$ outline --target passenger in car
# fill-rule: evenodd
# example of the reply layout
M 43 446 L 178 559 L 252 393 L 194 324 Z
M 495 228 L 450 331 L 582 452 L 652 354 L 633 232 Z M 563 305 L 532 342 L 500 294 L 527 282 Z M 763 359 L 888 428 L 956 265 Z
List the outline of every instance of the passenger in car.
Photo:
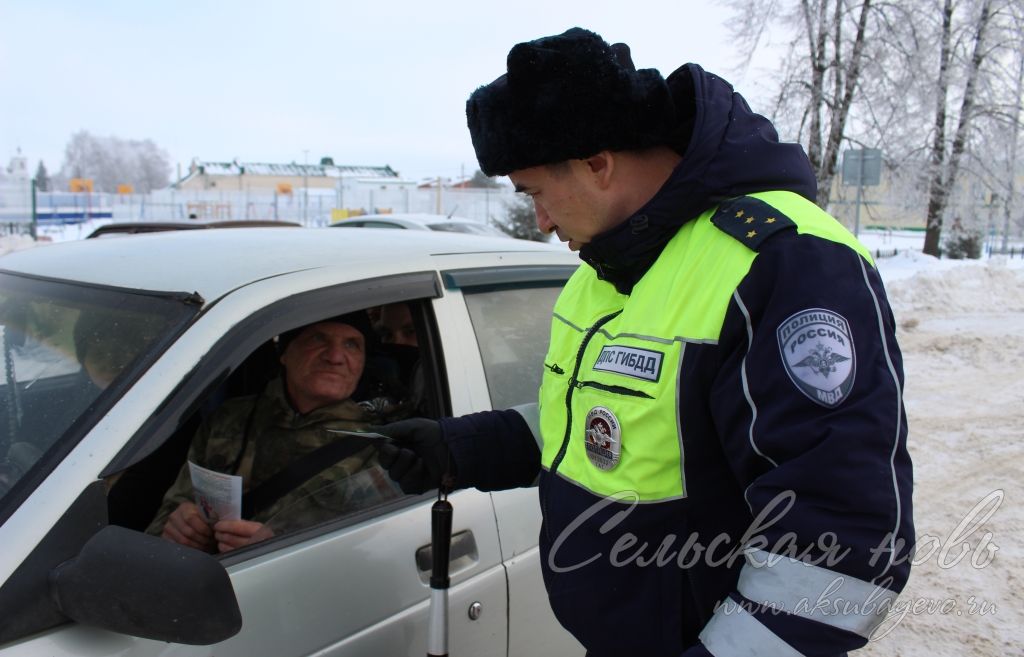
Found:
M 161 333 L 160 318 L 130 313 L 112 313 L 107 309 L 87 308 L 79 311 L 72 333 L 74 350 L 82 372 L 81 383 L 77 397 L 64 400 L 68 405 L 78 405 L 81 411 L 95 401 L 100 392 L 108 388 Z M 105 477 L 108 497 L 108 518 L 110 523 L 138 529 L 144 527 L 152 515 L 152 510 L 170 483 L 173 473 L 163 463 L 179 463 L 184 456 L 186 436 L 175 436 L 133 467 Z
M 73 329 L 73 340 L 77 358 L 91 382 L 100 389 L 105 389 L 145 348 L 159 334 L 155 319 L 140 318 L 135 321 L 128 321 L 124 318 L 111 317 L 107 314 L 94 311 L 82 311 Z
M 357 403 L 352 397 L 363 373 L 371 330 L 367 315 L 361 311 L 324 320 L 280 335 L 278 345 L 283 374 L 270 382 L 259 395 L 227 400 L 199 429 L 189 451 L 189 461 L 209 470 L 242 477 L 242 519 L 220 519 L 209 517 L 196 505 L 188 462 L 183 467 L 146 532 L 208 552 L 224 552 L 288 531 L 307 526 L 402 495 L 378 465 L 376 447 L 367 441 L 329 432 L 333 430 L 359 430 L 380 419 L 387 409 Z
M 407 409 L 407 416 L 429 414 L 425 377 L 421 361 L 418 334 L 410 303 L 398 302 L 381 306 L 377 309 L 374 327 L 383 349 L 394 360 L 398 370 L 396 374 L 397 385 L 393 386 L 402 400 L 403 407 Z
M 410 307 L 405 303 L 395 303 L 381 306 L 379 312 L 379 319 L 375 324 L 375 328 L 382 343 L 418 347 L 418 338 Z

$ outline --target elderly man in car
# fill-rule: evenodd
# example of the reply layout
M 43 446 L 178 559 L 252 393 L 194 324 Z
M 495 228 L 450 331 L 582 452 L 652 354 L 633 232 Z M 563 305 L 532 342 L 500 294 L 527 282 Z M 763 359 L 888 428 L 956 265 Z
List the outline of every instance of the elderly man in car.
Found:
M 379 418 L 351 398 L 363 372 L 371 327 L 364 312 L 355 312 L 314 323 L 279 336 L 278 347 L 283 372 L 258 395 L 227 400 L 199 429 L 190 446 L 189 461 L 208 470 L 242 477 L 243 505 L 242 519 L 212 519 L 195 504 L 189 464 L 185 463 L 147 531 L 175 542 L 209 552 L 226 552 L 286 531 L 304 527 L 401 495 L 377 464 L 376 447 L 332 430 L 360 430 Z M 338 460 L 337 441 L 349 441 Z M 333 449 L 335 463 L 321 470 L 331 459 L 329 452 Z

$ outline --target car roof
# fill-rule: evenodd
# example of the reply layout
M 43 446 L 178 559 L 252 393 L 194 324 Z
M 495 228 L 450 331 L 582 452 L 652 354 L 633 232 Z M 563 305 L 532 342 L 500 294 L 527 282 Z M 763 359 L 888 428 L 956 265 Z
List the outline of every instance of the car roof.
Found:
M 390 266 L 394 273 L 444 267 L 431 259 L 461 254 L 481 254 L 481 264 L 501 264 L 501 254 L 528 253 L 544 256 L 537 263 L 578 264 L 578 259 L 570 253 L 543 243 L 451 233 L 418 232 L 368 228 L 358 231 L 339 231 L 298 228 L 236 228 L 161 232 L 136 235 L 129 240 L 106 239 L 69 241 L 42 245 L 0 256 L 0 270 L 107 286 L 154 291 L 198 293 L 209 302 L 236 288 L 264 279 L 305 270 L 343 266 L 352 269 L 358 279 L 362 271 L 379 271 Z

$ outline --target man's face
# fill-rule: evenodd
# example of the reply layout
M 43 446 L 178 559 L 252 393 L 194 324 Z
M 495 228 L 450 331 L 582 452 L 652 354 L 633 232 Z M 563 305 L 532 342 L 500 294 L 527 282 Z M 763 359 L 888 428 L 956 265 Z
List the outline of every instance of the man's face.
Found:
M 285 379 L 290 398 L 300 413 L 306 413 L 321 407 L 349 398 L 354 391 L 362 374 L 365 361 L 365 339 L 361 332 L 349 325 L 335 322 L 321 322 L 305 327 L 298 336 L 289 343 L 279 360 L 285 368 Z
M 382 307 L 380 315 L 380 319 L 377 325 L 377 330 L 382 343 L 412 346 L 419 346 L 415 326 L 408 306 L 404 303 L 396 303 Z
M 610 227 L 606 211 L 595 192 L 595 188 L 585 160 L 573 160 L 556 166 L 538 166 L 514 171 L 508 174 L 517 191 L 524 193 L 532 199 L 536 210 L 538 228 L 546 234 L 554 233 L 573 250 L 577 250 Z

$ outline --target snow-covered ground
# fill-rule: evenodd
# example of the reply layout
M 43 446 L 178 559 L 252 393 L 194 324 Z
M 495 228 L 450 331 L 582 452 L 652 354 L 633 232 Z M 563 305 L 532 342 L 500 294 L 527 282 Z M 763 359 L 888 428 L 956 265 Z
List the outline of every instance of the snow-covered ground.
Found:
M 919 549 L 911 579 L 895 611 L 901 612 L 881 628 L 889 633 L 857 655 L 920 657 L 936 655 L 1024 655 L 1024 611 L 1022 607 L 1024 510 L 1024 387 L 1020 373 L 1024 367 L 1024 260 L 940 261 L 913 251 L 878 261 L 897 320 L 906 376 L 905 398 L 910 429 L 910 450 L 915 464 L 915 518 Z
M 880 628 L 881 638 L 855 654 L 876 657 L 988 656 L 1024 655 L 1024 560 L 1024 412 L 1024 260 L 1000 257 L 975 261 L 940 260 L 920 254 L 921 233 L 864 233 L 861 240 L 873 251 L 899 249 L 899 255 L 877 260 L 897 320 L 906 376 L 905 398 L 910 429 L 910 448 L 915 464 L 915 517 L 919 551 L 912 577 L 891 619 Z M 54 242 L 88 235 L 91 225 L 48 234 Z M 0 252 L 31 246 L 31 241 L 0 237 Z

